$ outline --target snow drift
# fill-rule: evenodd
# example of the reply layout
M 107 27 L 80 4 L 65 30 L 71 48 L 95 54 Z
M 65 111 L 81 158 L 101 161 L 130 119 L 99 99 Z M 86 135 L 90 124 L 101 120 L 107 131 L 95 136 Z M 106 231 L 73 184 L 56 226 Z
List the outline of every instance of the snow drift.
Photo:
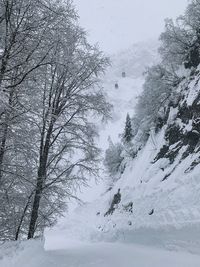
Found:
M 37 240 L 23 241 L 19 241 L 13 242 L 15 241 L 6 242 L 0 245 L 0 266 L 3 267 L 30 267 L 41 266 L 38 264 L 41 264 L 44 256 L 44 240 L 36 239 Z

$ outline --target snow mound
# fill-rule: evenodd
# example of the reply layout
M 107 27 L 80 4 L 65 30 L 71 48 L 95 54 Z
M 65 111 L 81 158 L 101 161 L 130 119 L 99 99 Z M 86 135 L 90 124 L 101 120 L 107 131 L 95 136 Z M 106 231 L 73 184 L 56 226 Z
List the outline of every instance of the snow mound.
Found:
M 44 252 L 44 240 L 43 240 L 38 239 L 38 240 L 23 241 L 19 241 L 13 242 L 15 241 L 6 242 L 0 245 L 0 266 L 3 267 L 37 267 L 40 262 L 42 262 L 42 260 Z

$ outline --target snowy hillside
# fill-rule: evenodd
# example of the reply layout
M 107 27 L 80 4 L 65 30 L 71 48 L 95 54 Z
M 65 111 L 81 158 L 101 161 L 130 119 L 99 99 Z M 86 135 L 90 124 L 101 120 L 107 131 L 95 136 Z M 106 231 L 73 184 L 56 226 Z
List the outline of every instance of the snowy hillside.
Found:
M 120 139 L 121 129 L 123 129 L 125 124 L 125 119 L 128 112 L 131 116 L 134 112 L 134 109 L 137 99 L 141 92 L 144 81 L 144 72 L 151 66 L 157 62 L 159 57 L 157 51 L 158 45 L 157 41 L 148 40 L 148 41 L 132 45 L 129 49 L 124 50 L 110 57 L 111 65 L 107 70 L 105 74 L 101 79 L 103 89 L 107 98 L 108 102 L 112 104 L 113 108 L 111 113 L 112 119 L 105 123 L 97 122 L 96 124 L 99 129 L 99 137 L 97 141 L 99 146 L 102 150 L 102 156 L 109 145 L 108 140 L 109 136 L 113 142 L 118 142 Z M 98 197 L 106 188 L 105 181 L 101 180 L 97 183 L 91 179 L 90 186 L 89 188 L 82 188 L 80 193 L 77 195 L 84 201 L 92 201 Z M 100 175 L 104 178 L 108 175 L 104 172 Z M 125 77 L 121 77 L 123 72 L 125 73 Z M 146 59 L 143 58 L 145 54 Z
M 128 49 L 124 50 L 117 54 L 111 56 L 111 67 L 107 71 L 105 75 L 102 79 L 103 86 L 104 90 L 107 95 L 109 101 L 113 106 L 112 121 L 107 123 L 102 131 L 102 124 L 100 130 L 100 147 L 104 149 L 107 148 L 107 139 L 109 135 L 113 141 L 117 141 L 119 139 L 118 136 L 121 132 L 124 126 L 126 115 L 128 113 L 133 114 L 135 105 L 138 97 L 142 90 L 142 86 L 144 82 L 144 73 L 147 69 L 158 61 L 158 55 L 157 50 L 158 46 L 158 42 L 150 40 L 149 41 L 135 44 Z M 125 77 L 122 76 L 124 72 Z M 114 87 L 117 85 L 117 88 Z
M 154 64 L 158 61 L 158 56 L 157 49 L 159 44 L 158 41 L 149 39 L 145 42 L 141 42 L 133 44 L 133 45 L 125 50 L 123 50 L 119 53 L 112 55 L 111 58 L 113 67 L 109 70 L 108 71 L 107 76 L 111 78 L 112 76 L 118 78 L 116 77 L 121 78 L 121 74 L 124 70 L 127 73 L 128 77 L 135 78 L 140 78 L 145 70 L 145 69 Z
M 177 89 L 179 93 L 179 99 L 175 97 L 173 103 L 168 104 L 166 113 L 167 119 L 165 124 L 158 130 L 152 127 L 148 140 L 143 148 L 137 152 L 137 156 L 133 159 L 125 156 L 124 163 L 126 167 L 119 180 L 96 200 L 91 203 L 77 208 L 70 219 L 70 223 L 65 219 L 63 224 L 60 225 L 60 231 L 65 233 L 66 238 L 73 238 L 97 241 L 111 241 L 118 240 L 126 242 L 133 242 L 143 244 L 149 244 L 170 249 L 188 249 L 194 252 L 199 252 L 199 239 L 196 233 L 199 229 L 200 215 L 200 185 L 199 174 L 200 170 L 199 161 L 199 145 L 197 136 L 199 135 L 198 123 L 193 116 L 194 112 L 198 112 L 199 106 L 199 71 L 195 72 L 186 71 L 181 74 L 183 78 Z M 117 129 L 122 129 L 123 127 L 125 113 L 131 111 L 131 107 L 134 106 L 134 99 L 140 93 L 142 82 L 142 78 L 122 78 L 118 77 L 119 88 L 111 91 L 109 97 L 113 104 L 117 120 L 108 125 L 104 132 L 104 138 L 109 133 L 114 132 L 112 138 L 117 138 L 118 133 Z M 113 213 L 107 215 L 113 199 L 120 187 L 121 200 L 119 204 L 115 205 L 115 209 Z M 111 78 L 107 80 L 106 86 L 112 86 L 115 80 Z M 128 99 L 123 96 L 128 96 Z M 122 93 L 126 90 L 125 94 Z
M 111 137 L 113 142 L 117 142 L 120 140 L 119 135 L 124 127 L 127 113 L 131 115 L 134 113 L 134 109 L 137 99 L 141 92 L 144 81 L 144 72 L 151 66 L 157 62 L 159 57 L 157 53 L 158 42 L 150 40 L 145 42 L 134 44 L 128 49 L 122 51 L 117 54 L 111 56 L 111 66 L 107 70 L 105 74 L 101 79 L 103 89 L 106 95 L 108 102 L 112 104 L 113 108 L 111 113 L 112 119 L 105 123 L 99 122 L 96 123 L 99 130 L 99 137 L 97 141 L 99 146 L 102 150 L 102 155 L 108 147 L 108 137 Z M 99 181 L 98 184 L 91 180 L 89 188 L 82 188 L 80 193 L 77 195 L 84 201 L 92 201 L 98 197 L 106 188 L 105 181 Z M 105 171 L 101 175 L 104 179 L 106 176 Z M 121 77 L 123 72 L 125 73 L 125 77 Z M 116 88 L 116 83 L 119 87 Z M 146 59 L 143 58 L 145 54 Z

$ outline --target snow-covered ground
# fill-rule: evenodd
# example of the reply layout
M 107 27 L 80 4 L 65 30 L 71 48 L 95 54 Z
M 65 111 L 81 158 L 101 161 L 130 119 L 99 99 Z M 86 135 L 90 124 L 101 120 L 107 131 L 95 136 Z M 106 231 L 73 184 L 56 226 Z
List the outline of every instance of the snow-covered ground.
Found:
M 13 244 L 13 243 L 8 244 L 1 249 L 0 256 L 0 266 L 3 267 L 91 267 L 158 267 L 200 267 L 200 256 L 187 253 L 166 251 L 138 245 L 103 243 L 92 244 L 84 243 L 74 243 L 69 241 L 69 240 L 59 244 L 54 243 L 45 251 L 43 250 L 42 245 L 39 241 L 32 241 Z

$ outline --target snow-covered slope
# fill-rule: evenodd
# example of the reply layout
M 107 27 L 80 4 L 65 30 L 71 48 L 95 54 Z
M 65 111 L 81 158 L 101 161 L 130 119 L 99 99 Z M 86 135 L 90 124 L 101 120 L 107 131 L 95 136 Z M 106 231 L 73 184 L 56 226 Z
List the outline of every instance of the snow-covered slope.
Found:
M 0 266 L 3 267 L 36 267 L 43 266 L 45 267 L 44 262 L 44 240 L 37 239 L 37 240 L 22 241 L 18 241 L 14 242 L 15 241 L 6 242 L 2 244 L 0 244 Z
M 157 52 L 158 42 L 150 40 L 150 41 L 138 43 L 131 46 L 130 48 L 111 56 L 111 65 L 105 74 L 102 78 L 102 86 L 109 102 L 113 105 L 112 115 L 112 120 L 105 123 L 97 122 L 97 126 L 99 129 L 99 136 L 98 145 L 104 152 L 108 147 L 108 137 L 110 136 L 113 142 L 119 142 L 119 135 L 124 127 L 127 113 L 133 115 L 135 105 L 138 97 L 142 90 L 142 86 L 144 82 L 144 73 L 147 68 L 158 62 L 158 57 Z M 106 189 L 106 185 L 104 181 L 101 181 L 97 184 L 91 180 L 90 187 L 81 189 L 79 196 L 83 201 L 92 201 L 100 195 Z M 101 176 L 105 179 L 106 174 L 103 172 Z M 126 77 L 122 77 L 122 72 L 125 72 Z M 115 84 L 118 84 L 118 88 L 115 88 Z
M 200 130 L 198 116 L 200 108 L 199 99 L 200 83 L 199 85 L 200 74 L 198 69 L 195 73 L 186 72 L 182 74 L 183 78 L 182 81 L 176 89 L 177 95 L 174 99 L 166 108 L 167 119 L 165 125 L 158 130 L 151 129 L 149 139 L 141 150 L 139 150 L 135 158 L 125 158 L 126 167 L 120 179 L 116 182 L 114 186 L 101 195 L 97 200 L 79 207 L 75 211 L 69 221 L 66 218 L 60 228 L 61 232 L 65 234 L 66 238 L 75 238 L 88 239 L 96 241 L 108 241 L 121 240 L 121 241 L 155 245 L 172 249 L 178 248 L 189 250 L 200 253 L 200 243 L 198 233 L 200 229 L 200 181 L 199 177 L 200 169 L 200 148 L 199 140 Z M 114 132 L 112 137 L 117 136 L 121 128 L 125 113 L 135 105 L 135 98 L 141 89 L 143 78 L 139 77 L 128 77 L 117 80 L 119 87 L 117 90 L 124 89 L 116 94 L 114 90 L 109 91 L 109 98 L 113 103 L 116 116 L 116 121 L 110 123 L 101 136 Z M 112 215 L 104 216 L 110 207 L 113 197 L 117 192 L 120 187 L 121 199 Z M 106 86 L 113 86 L 114 80 L 112 75 L 107 78 Z M 139 85 L 136 90 L 131 91 L 135 84 Z M 127 100 L 124 95 L 129 95 Z
M 104 149 L 107 148 L 108 143 L 106 141 L 109 135 L 113 141 L 118 141 L 118 136 L 121 132 L 124 127 L 125 119 L 127 113 L 133 114 L 138 95 L 142 92 L 142 86 L 144 82 L 144 73 L 148 67 L 158 62 L 158 57 L 157 52 L 158 42 L 150 40 L 152 41 L 140 43 L 135 44 L 128 49 L 120 52 L 120 53 L 111 56 L 111 67 L 107 71 L 105 75 L 102 79 L 103 88 L 108 98 L 108 100 L 113 106 L 113 112 L 112 114 L 113 120 L 107 123 L 102 130 L 102 125 L 100 125 L 100 147 Z M 125 73 L 125 77 L 121 77 L 123 72 Z M 117 83 L 118 88 L 114 88 Z
M 137 78 L 141 77 L 141 76 L 145 70 L 145 69 L 154 64 L 158 61 L 158 56 L 157 49 L 159 44 L 158 41 L 154 40 L 147 40 L 149 41 L 136 43 L 129 47 L 129 48 L 111 56 L 111 59 L 113 63 L 111 69 L 107 71 L 107 76 L 110 77 L 121 77 L 121 74 L 124 70 L 130 78 Z

